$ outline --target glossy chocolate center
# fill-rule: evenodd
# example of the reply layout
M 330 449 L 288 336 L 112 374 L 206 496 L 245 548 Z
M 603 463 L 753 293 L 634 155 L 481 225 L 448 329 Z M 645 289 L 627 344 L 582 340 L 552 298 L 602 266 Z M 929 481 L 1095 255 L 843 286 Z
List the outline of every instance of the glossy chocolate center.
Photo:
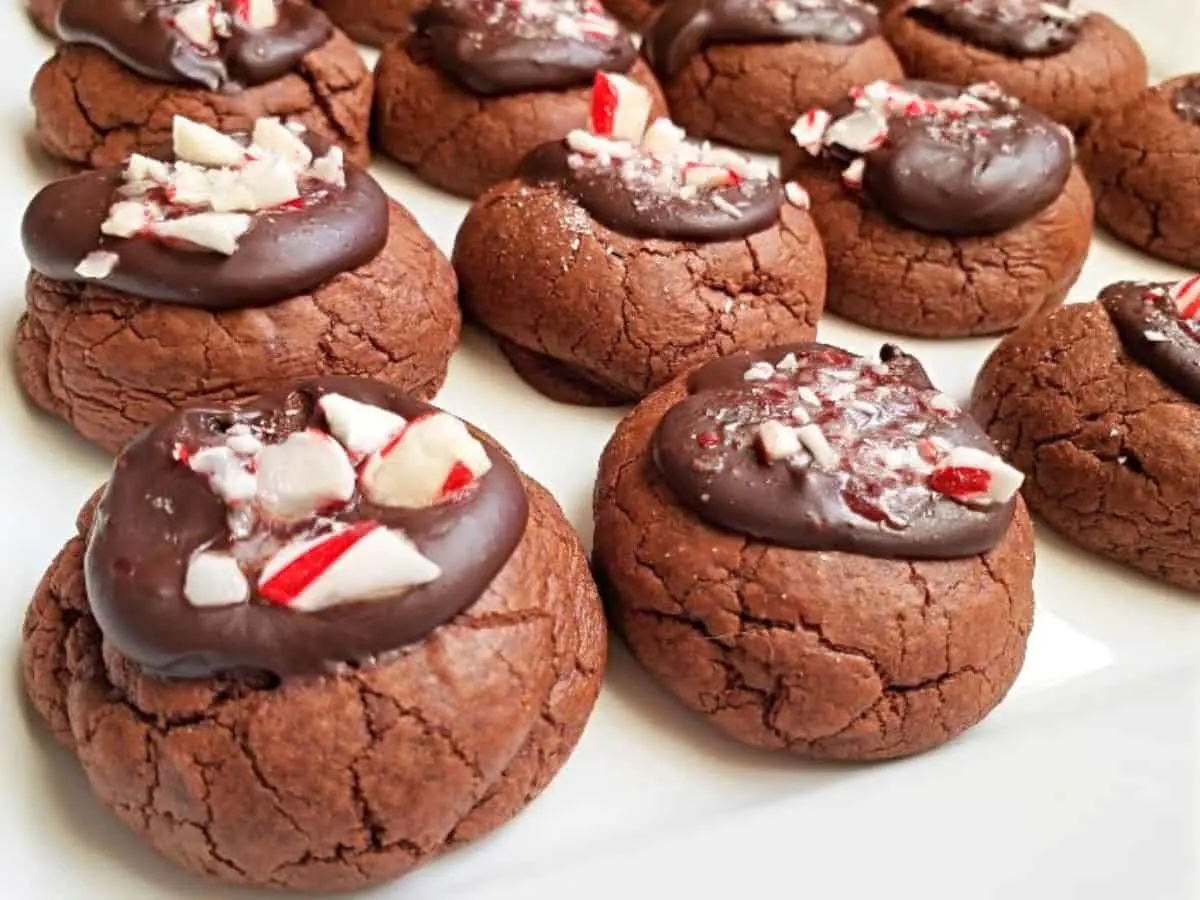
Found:
M 118 238 L 100 232 L 123 183 L 122 170 L 116 168 L 84 172 L 46 185 L 32 200 L 22 222 L 22 244 L 34 270 L 51 279 L 67 282 L 85 282 L 75 268 L 92 251 L 112 251 L 120 261 L 100 284 L 135 297 L 220 311 L 269 304 L 305 293 L 339 273 L 355 269 L 375 258 L 386 243 L 389 217 L 387 196 L 369 174 L 347 163 L 344 187 L 310 184 L 296 204 L 255 212 L 253 223 L 230 256 L 185 247 L 147 235 Z M 329 143 L 308 133 L 303 138 L 315 154 L 325 153 Z
M 708 45 L 738 43 L 748 44 L 805 40 L 844 45 L 858 44 L 879 33 L 879 18 L 876 9 L 858 0 L 670 0 L 652 25 L 645 39 L 645 53 L 657 73 L 666 79 L 676 75 L 693 56 Z
M 1180 117 L 1191 123 L 1200 125 L 1200 75 L 1186 80 L 1175 91 L 1172 98 L 1172 107 Z
M 193 606 L 183 591 L 190 558 L 199 551 L 228 549 L 233 542 L 227 506 L 202 476 L 180 461 L 180 446 L 191 452 L 220 444 L 231 428 L 244 423 L 276 442 L 306 428 L 327 426 L 316 401 L 326 394 L 337 394 L 397 413 L 410 421 L 432 409 L 383 383 L 351 378 L 324 378 L 238 406 L 200 407 L 175 413 L 131 443 L 117 459 L 112 477 L 100 502 L 86 552 L 85 571 L 88 600 L 107 641 L 149 671 L 168 676 L 201 678 L 224 672 L 264 671 L 282 675 L 328 672 L 344 664 L 365 665 L 419 640 L 475 602 L 507 561 L 523 534 L 529 507 L 519 475 L 497 447 L 485 445 L 492 466 L 468 494 L 426 508 L 409 509 L 375 506 L 356 490 L 349 504 L 320 514 L 322 527 L 373 521 L 403 532 L 422 554 L 442 569 L 439 578 L 394 597 L 379 597 L 304 613 L 266 601 L 255 587 L 247 603 L 209 608 Z M 276 530 L 272 538 L 287 538 L 287 532 Z M 311 528 L 312 521 L 294 527 Z
M 823 344 L 801 344 L 736 355 L 705 365 L 689 378 L 688 395 L 666 414 L 653 437 L 658 468 L 679 499 L 710 525 L 803 550 L 835 550 L 887 558 L 955 558 L 988 551 L 1000 541 L 1012 521 L 1013 501 L 987 506 L 968 506 L 939 491 L 939 478 L 954 480 L 953 474 L 935 476 L 938 457 L 952 448 L 969 448 L 994 453 L 991 443 L 976 423 L 933 388 L 919 362 L 894 347 L 885 347 L 878 363 Z M 818 444 L 805 439 L 802 452 L 771 460 L 765 456 L 764 423 L 802 422 L 820 436 Z
M 1081 35 L 1084 17 L 1068 9 L 1069 0 L 922 0 L 909 10 L 908 16 L 928 27 L 967 41 L 977 46 L 1017 58 L 1045 57 L 1060 53 L 1073 47 Z
M 1166 283 L 1120 282 L 1107 287 L 1100 293 L 1100 302 L 1108 314 L 1129 354 L 1156 374 L 1159 378 L 1193 402 L 1200 403 L 1200 289 L 1192 292 L 1196 299 L 1183 305 L 1195 307 L 1182 310 L 1173 298 L 1177 285 Z
M 418 59 L 428 60 L 442 72 L 476 94 L 490 96 L 542 90 L 557 90 L 589 84 L 597 71 L 627 72 L 637 57 L 631 36 L 593 0 L 435 0 L 416 14 L 409 49 Z
M 162 82 L 199 85 L 210 90 L 230 90 L 267 83 L 292 71 L 304 56 L 328 42 L 333 28 L 324 14 L 302 0 L 279 0 L 277 21 L 268 28 L 252 28 L 247 17 L 245 0 L 213 0 L 210 8 L 220 15 L 211 40 L 200 43 L 194 29 L 181 28 L 179 22 L 191 20 L 185 8 L 195 4 L 154 0 L 63 0 L 58 19 L 58 34 L 64 41 L 92 45 L 101 48 L 126 66 L 147 78 Z
M 527 181 L 558 184 L 597 221 L 616 232 L 632 236 L 702 242 L 732 240 L 763 231 L 777 222 L 784 195 L 778 179 L 766 173 L 762 179 L 743 179 L 735 184 L 710 189 L 682 186 L 662 160 L 638 151 L 623 160 L 573 153 L 564 141 L 554 141 L 533 151 L 523 161 L 518 174 Z

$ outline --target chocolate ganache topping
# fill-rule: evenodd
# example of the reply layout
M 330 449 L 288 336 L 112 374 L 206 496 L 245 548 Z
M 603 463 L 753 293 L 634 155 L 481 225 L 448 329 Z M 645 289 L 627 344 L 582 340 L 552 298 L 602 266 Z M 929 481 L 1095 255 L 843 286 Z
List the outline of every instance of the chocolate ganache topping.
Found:
M 349 377 L 314 380 L 237 406 L 199 407 L 177 412 L 135 440 L 121 454 L 98 507 L 84 562 L 90 606 L 108 642 L 149 671 L 166 676 L 193 678 L 229 672 L 265 671 L 281 675 L 316 673 L 372 662 L 417 641 L 474 603 L 509 559 L 525 529 L 528 507 L 521 479 L 501 450 L 474 437 L 459 420 L 404 395 L 386 384 Z
M 301 0 L 189 0 L 180 3 L 169 0 L 63 0 L 59 13 L 57 31 L 63 41 L 98 46 L 131 69 L 148 78 L 167 83 L 197 84 L 211 90 L 235 90 L 272 81 L 292 71 L 303 57 L 328 41 L 333 27 L 323 13 Z
M 636 60 L 636 48 L 630 35 L 594 0 L 434 0 L 414 15 L 414 31 L 409 47 L 414 56 L 430 59 L 437 68 L 476 94 L 491 96 L 529 91 L 562 89 L 588 84 L 597 71 L 627 72 Z
M 995 456 L 993 445 L 972 419 L 932 387 L 920 363 L 893 346 L 885 346 L 877 363 L 828 345 L 811 342 L 734 355 L 701 367 L 688 380 L 688 396 L 670 409 L 659 424 L 653 443 L 656 465 L 679 499 L 706 521 L 716 526 L 797 549 L 842 551 L 872 556 L 904 558 L 954 558 L 985 552 L 997 544 L 1009 528 L 1021 475 Z
M 1185 80 L 1175 90 L 1172 99 L 1172 107 L 1179 116 L 1190 123 L 1200 125 L 1200 76 L 1194 76 Z
M 1200 275 L 1175 283 L 1120 282 L 1107 287 L 1100 293 L 1100 300 L 1129 354 L 1152 371 L 1162 380 L 1193 402 L 1200 403 Z
M 861 0 L 698 0 L 669 0 L 646 35 L 644 51 L 653 68 L 662 77 L 669 78 L 677 74 L 693 56 L 709 45 L 733 43 L 762 43 L 803 40 L 845 45 L 858 44 L 880 32 L 879 17 L 875 8 Z
M 906 14 L 928 27 L 963 39 L 980 47 L 1018 58 L 1045 57 L 1070 49 L 1079 39 L 1085 15 L 1068 8 L 1069 0 L 917 0 Z
M 73 282 L 92 281 L 136 297 L 220 311 L 272 303 L 304 293 L 339 273 L 357 268 L 377 256 L 387 240 L 388 198 L 368 173 L 345 163 L 339 147 L 273 119 L 260 119 L 251 135 L 225 135 L 185 119 L 175 119 L 174 163 L 134 155 L 125 168 L 89 171 L 51 183 L 35 196 L 22 219 L 22 242 L 34 270 L 53 280 Z
M 961 236 L 993 234 L 1021 224 L 1045 209 L 1060 195 L 1073 167 L 1073 144 L 1067 130 L 1035 110 L 1004 94 L 993 84 L 980 84 L 961 89 L 924 81 L 905 81 L 898 85 L 876 82 L 853 92 L 851 97 L 828 113 L 813 109 L 798 121 L 792 132 L 803 148 L 834 161 L 843 169 L 843 180 L 894 219 L 928 233 Z

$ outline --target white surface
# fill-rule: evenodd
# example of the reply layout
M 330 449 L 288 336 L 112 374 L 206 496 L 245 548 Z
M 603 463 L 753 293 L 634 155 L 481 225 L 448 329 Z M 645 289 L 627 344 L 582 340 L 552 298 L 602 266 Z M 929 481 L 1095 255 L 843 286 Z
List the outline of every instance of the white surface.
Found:
M 574 757 L 541 799 L 501 832 L 370 896 L 413 899 L 537 900 L 544 897 L 773 897 L 1070 898 L 1168 900 L 1200 896 L 1200 601 L 1076 551 L 1043 529 L 1039 534 L 1036 622 L 1026 666 L 1010 697 L 986 722 L 946 748 L 912 760 L 867 767 L 814 765 L 740 749 L 685 713 L 649 683 L 618 647 L 592 724 Z M 94 801 L 77 766 L 34 721 L 21 698 L 15 665 L 23 609 L 45 567 L 71 530 L 76 510 L 106 474 L 106 458 L 24 403 L 6 366 L 0 392 L 4 572 L 0 656 L 8 662 L 12 680 L 0 693 L 0 873 L 0 899 L 109 900 L 249 898 L 271 896 L 199 882 L 160 860 Z M 530 473 L 550 486 L 586 539 L 595 462 L 618 414 L 555 406 L 519 383 L 484 337 L 468 333 L 440 402 L 495 434 Z M 25 265 L 16 234 L 26 200 L 50 173 L 21 141 L 32 125 L 26 85 L 48 50 L 9 0 L 0 13 L 7 88 L 0 89 L 0 153 L 6 202 L 0 210 L 0 333 L 11 335 L 20 312 Z M 1192 36 L 1200 32 L 1198 0 L 1104 0 L 1094 5 L 1121 15 L 1144 40 L 1158 77 L 1200 67 Z M 963 399 L 991 340 L 937 342 L 905 340 L 948 393 Z M 447 251 L 464 208 L 383 164 L 374 167 L 387 188 L 410 207 Z M 1173 270 L 1099 239 L 1073 296 L 1084 300 L 1115 278 L 1171 275 Z M 868 353 L 882 336 L 826 318 L 820 337 Z

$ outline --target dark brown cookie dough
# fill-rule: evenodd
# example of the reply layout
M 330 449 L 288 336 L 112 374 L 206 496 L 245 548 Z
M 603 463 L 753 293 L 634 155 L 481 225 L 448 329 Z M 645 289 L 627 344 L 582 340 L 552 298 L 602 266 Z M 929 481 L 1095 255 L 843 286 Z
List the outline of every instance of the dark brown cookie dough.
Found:
M 885 16 L 884 31 L 909 76 L 930 79 L 958 85 L 993 81 L 1005 91 L 1079 133 L 1090 121 L 1123 105 L 1147 85 L 1147 62 L 1138 43 L 1127 31 L 1103 13 L 1086 13 L 1077 41 L 1066 50 L 1046 56 L 1017 58 L 923 25 L 909 15 L 917 0 L 908 0 L 895 4 Z
M 152 81 L 133 72 L 100 49 L 80 44 L 61 44 L 35 76 L 32 92 L 38 138 L 49 154 L 82 166 L 97 167 L 119 164 L 132 152 L 153 153 L 170 144 L 173 116 L 180 115 L 225 131 L 248 130 L 257 118 L 274 116 L 298 122 L 342 147 L 351 161 L 365 165 L 370 154 L 367 138 L 373 81 L 354 44 L 337 30 L 326 44 L 303 57 L 295 72 L 266 83 L 236 91 L 216 92 L 198 87 Z
M 1128 353 L 1110 317 L 1098 302 L 1070 304 L 1032 321 L 1002 341 L 984 365 L 973 392 L 971 410 L 1010 462 L 1028 475 L 1022 490 L 1031 510 L 1075 544 L 1190 591 L 1200 589 L 1200 553 L 1196 522 L 1200 503 L 1195 464 L 1200 423 L 1200 409 Z
M 39 30 L 48 37 L 56 37 L 56 22 L 60 0 L 25 0 L 25 5 L 32 21 Z
M 1193 269 L 1200 268 L 1200 122 L 1188 118 L 1177 109 L 1177 99 L 1199 76 L 1181 76 L 1151 88 L 1097 120 L 1080 141 L 1079 159 L 1095 194 L 1097 220 L 1120 239 L 1153 255 Z
M 26 617 L 22 658 L 27 692 L 59 741 L 77 754 L 99 799 L 166 857 L 193 872 L 233 882 L 309 891 L 350 890 L 393 878 L 508 821 L 535 797 L 567 760 L 591 711 L 602 677 L 606 650 L 605 627 L 585 557 L 556 503 L 544 489 L 526 479 L 530 502 L 529 527 L 513 556 L 476 604 L 394 661 L 323 678 L 169 681 L 153 678 L 105 642 L 90 612 L 81 569 L 92 506 L 81 515 L 79 535 L 67 544 L 41 583 Z
M 375 73 L 374 136 L 383 151 L 411 169 L 422 180 L 456 195 L 473 198 L 490 186 L 512 175 L 523 156 L 540 144 L 557 139 L 588 122 L 592 85 L 549 91 L 531 91 L 486 97 L 468 91 L 425 59 L 417 58 L 405 44 L 395 44 L 382 51 Z M 646 63 L 638 60 L 629 73 L 629 77 L 652 92 L 654 115 L 664 115 L 667 109 L 658 86 Z
M 961 559 L 921 561 L 887 559 L 833 551 L 816 552 L 778 546 L 708 525 L 678 499 L 652 458 L 651 447 L 658 421 L 686 394 L 683 378 L 648 397 L 622 422 L 602 457 L 596 497 L 595 565 L 611 620 L 642 664 L 678 698 L 737 741 L 812 758 L 876 760 L 920 752 L 947 741 L 983 718 L 1004 696 L 1021 667 L 1032 616 L 1033 536 L 1028 516 L 1019 501 L 1007 532 L 995 550 Z
M 387 244 L 377 257 L 355 270 L 338 274 L 311 292 L 263 307 L 216 311 L 146 301 L 93 284 L 67 283 L 31 273 L 26 288 L 27 308 L 18 327 L 16 354 L 18 379 L 35 403 L 66 421 L 84 437 L 114 451 L 146 426 L 187 401 L 227 401 L 254 395 L 305 376 L 339 374 L 369 376 L 395 384 L 420 398 L 432 397 L 440 387 L 460 330 L 454 274 L 445 258 L 407 210 L 392 203 Z
M 425 0 L 314 0 L 315 4 L 323 10 L 335 24 L 354 40 L 367 44 L 381 47 L 407 36 L 411 15 L 424 4 Z

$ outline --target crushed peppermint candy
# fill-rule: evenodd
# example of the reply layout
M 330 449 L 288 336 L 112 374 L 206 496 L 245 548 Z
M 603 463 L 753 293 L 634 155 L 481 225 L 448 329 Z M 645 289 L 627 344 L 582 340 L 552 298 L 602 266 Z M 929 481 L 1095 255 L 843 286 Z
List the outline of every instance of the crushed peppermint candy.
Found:
M 386 509 L 420 509 L 458 501 L 472 492 L 492 466 L 486 450 L 459 419 L 435 410 L 410 421 L 390 411 L 338 394 L 326 394 L 316 402 L 324 428 L 289 426 L 287 412 L 278 423 L 256 418 L 234 424 L 205 446 L 175 445 L 172 459 L 204 479 L 226 509 L 230 540 L 229 547 L 202 546 L 189 558 L 183 594 L 191 605 L 214 608 L 259 600 L 308 613 L 340 604 L 390 597 L 441 577 L 440 569 L 402 532 L 378 520 Z M 363 517 L 348 522 L 338 517 L 347 510 Z
M 622 28 L 598 0 L 482 0 L 481 4 L 485 11 L 485 24 L 491 29 L 502 29 L 513 36 L 532 39 L 552 35 L 567 39 L 583 41 L 609 40 L 621 34 Z
M 279 12 L 276 0 L 233 0 L 229 3 L 216 0 L 190 0 L 176 4 L 165 22 L 193 46 L 206 54 L 217 53 L 222 42 L 232 37 L 234 24 L 256 30 L 273 28 L 279 22 Z

